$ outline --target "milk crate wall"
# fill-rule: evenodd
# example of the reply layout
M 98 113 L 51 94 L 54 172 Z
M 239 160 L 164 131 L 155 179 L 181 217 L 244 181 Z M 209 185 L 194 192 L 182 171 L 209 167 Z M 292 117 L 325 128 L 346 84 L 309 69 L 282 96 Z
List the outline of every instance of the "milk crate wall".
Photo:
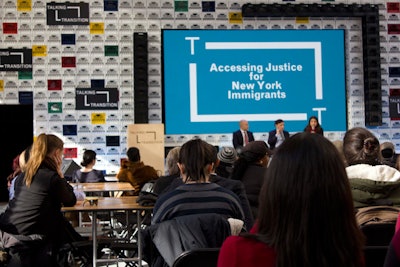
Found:
M 370 128 L 382 141 L 392 141 L 400 153 L 400 121 L 391 120 L 389 114 L 389 95 L 391 89 L 400 89 L 399 73 L 390 73 L 390 69 L 400 67 L 399 52 L 399 32 L 390 30 L 391 25 L 400 25 L 400 1 L 353 1 L 349 0 L 321 1 L 304 0 L 288 1 L 257 0 L 251 1 L 205 1 L 141 0 L 67 1 L 71 3 L 88 3 L 90 25 L 47 25 L 47 4 L 51 2 L 37 0 L 27 1 L 0 0 L 0 49 L 32 49 L 32 71 L 0 71 L 0 104 L 18 104 L 33 98 L 34 118 L 34 136 L 43 132 L 56 134 L 64 140 L 67 156 L 79 162 L 84 149 L 92 149 L 97 152 L 99 161 L 95 168 L 107 170 L 108 174 L 115 174 L 118 170 L 121 157 L 125 157 L 127 142 L 126 131 L 129 124 L 135 123 L 134 117 L 134 48 L 133 33 L 138 32 L 147 32 L 148 70 L 148 123 L 162 123 L 162 86 L 161 29 L 325 29 L 346 29 L 346 52 L 347 102 L 348 128 L 365 125 L 362 68 L 362 32 L 360 19 L 354 18 L 274 18 L 252 19 L 241 17 L 242 5 L 247 3 L 284 4 L 374 4 L 379 6 L 379 14 L 381 53 L 382 95 L 382 126 Z M 118 90 L 118 105 L 117 109 L 101 110 L 76 110 L 76 88 L 90 88 L 95 86 Z M 231 145 L 231 136 L 226 134 L 202 134 L 198 136 L 215 145 Z M 189 135 L 166 135 L 165 146 L 177 146 L 193 137 Z M 325 136 L 334 141 L 343 137 L 344 132 L 326 132 Z M 256 139 L 267 140 L 269 128 L 255 134 Z

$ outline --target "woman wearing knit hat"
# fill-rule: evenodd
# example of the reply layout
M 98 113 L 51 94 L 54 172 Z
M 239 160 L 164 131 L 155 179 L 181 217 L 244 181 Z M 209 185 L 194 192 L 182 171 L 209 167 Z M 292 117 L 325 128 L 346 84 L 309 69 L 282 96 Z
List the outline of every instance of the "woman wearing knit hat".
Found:
M 245 187 L 247 196 L 251 207 L 254 218 L 257 218 L 257 214 L 259 201 L 258 202 L 259 193 L 266 175 L 267 166 L 271 155 L 272 154 L 266 143 L 263 141 L 253 141 L 244 147 L 234 165 L 231 178 L 233 179 L 242 181 Z
M 217 156 L 218 160 L 216 164 L 217 164 L 215 171 L 218 175 L 223 177 L 228 178 L 230 177 L 233 169 L 233 165 L 234 163 L 237 159 L 237 153 L 235 149 L 232 147 L 226 146 L 221 148 L 217 154 Z

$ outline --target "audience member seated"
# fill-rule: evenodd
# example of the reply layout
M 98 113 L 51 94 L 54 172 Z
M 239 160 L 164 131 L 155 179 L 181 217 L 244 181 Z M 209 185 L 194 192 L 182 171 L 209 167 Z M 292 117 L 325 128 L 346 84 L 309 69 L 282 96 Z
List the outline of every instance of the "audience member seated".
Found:
M 356 208 L 378 205 L 400 205 L 400 172 L 396 169 L 381 163 L 380 145 L 378 140 L 368 129 L 357 127 L 347 131 L 344 137 L 343 144 L 344 155 L 347 163 L 346 171 L 351 185 L 354 204 Z
M 214 167 L 211 172 L 209 177 L 209 181 L 217 184 L 222 187 L 231 191 L 239 198 L 244 214 L 245 218 L 244 223 L 244 227 L 249 230 L 252 227 L 254 219 L 251 210 L 244 186 L 241 181 L 229 179 L 218 175 L 215 171 L 215 166 L 218 164 L 214 163 Z M 184 183 L 180 176 L 170 181 L 169 187 L 166 187 L 164 191 L 160 192 L 159 195 L 171 191 L 184 184 Z M 214 154 L 213 158 L 215 162 L 218 162 L 217 155 L 217 151 L 214 146 Z M 156 180 L 154 187 L 154 192 L 157 192 L 156 187 L 160 180 Z M 179 152 L 176 156 L 179 157 Z M 177 164 L 174 165 L 178 166 Z
M 245 218 L 244 225 L 245 229 L 251 229 L 254 223 L 254 219 L 253 216 L 243 183 L 241 181 L 235 180 L 220 176 L 215 172 L 215 168 L 213 168 L 209 178 L 210 182 L 215 183 L 222 187 L 231 191 L 240 199 L 241 206 L 243 210 Z M 216 155 L 214 158 L 216 162 L 219 162 Z M 214 163 L 214 167 L 217 166 Z
M 320 135 L 305 133 L 299 133 L 286 140 L 275 153 L 267 171 L 267 177 L 260 193 L 259 218 L 250 233 L 243 233 L 238 236 L 232 236 L 227 238 L 221 248 L 218 261 L 218 267 L 264 266 L 269 267 L 281 266 L 292 267 L 304 266 L 345 267 L 364 267 L 363 252 L 363 237 L 355 219 L 350 186 L 346 174 L 344 165 L 337 150 L 330 141 Z
M 83 158 L 81 164 L 82 168 L 80 170 L 76 170 L 73 175 L 73 182 L 78 183 L 106 182 L 103 172 L 99 170 L 94 169 L 94 165 L 96 164 L 96 152 L 92 150 L 85 150 L 83 154 Z
M 393 143 L 391 142 L 384 142 L 380 145 L 380 149 L 382 158 L 382 163 L 389 166 L 394 167 L 395 167 L 396 163 L 396 159 L 397 157 L 395 151 L 395 147 Z
M 210 183 L 210 177 L 213 167 L 215 155 L 215 148 L 211 145 L 200 139 L 194 139 L 187 142 L 180 148 L 178 165 L 184 184 L 160 196 L 155 205 L 153 212 L 152 224 L 154 224 L 169 220 L 175 217 L 197 213 L 216 213 L 224 215 L 228 218 L 231 217 L 244 220 L 244 215 L 238 197 L 229 190 L 225 189 L 214 183 Z
M 0 230 L 9 235 L 19 238 L 28 236 L 43 240 L 46 244 L 32 248 L 32 253 L 37 253 L 39 249 L 52 248 L 47 254 L 51 255 L 60 248 L 63 244 L 75 241 L 82 240 L 81 236 L 74 230 L 70 223 L 66 220 L 61 212 L 61 206 L 73 206 L 76 202 L 76 198 L 72 188 L 63 177 L 61 170 L 62 157 L 63 153 L 63 141 L 55 135 L 40 134 L 32 146 L 30 157 L 26 165 L 26 171 L 15 180 L 15 194 L 4 213 L 0 217 Z M 55 266 L 54 258 L 48 259 L 41 257 L 39 262 L 28 264 L 28 266 Z M 2 234 L 0 242 L 3 246 L 8 246 L 4 242 L 10 241 L 3 238 L 7 235 Z M 23 261 L 27 259 L 20 259 Z
M 143 186 L 141 191 L 139 192 L 139 196 L 137 201 L 140 205 L 147 206 L 154 206 L 155 203 L 159 195 L 169 190 L 170 187 L 174 180 L 178 180 L 181 181 L 180 177 L 180 173 L 177 163 L 178 165 L 180 147 L 173 147 L 168 153 L 166 157 L 166 175 L 162 176 L 155 180 L 150 181 Z
M 170 264 L 178 255 L 170 255 L 172 247 L 177 251 L 198 247 L 219 247 L 223 241 L 231 232 L 230 224 L 228 219 L 237 219 L 243 222 L 245 218 L 239 199 L 233 192 L 209 181 L 212 172 L 216 154 L 215 148 L 211 145 L 200 139 L 194 139 L 185 143 L 181 148 L 179 152 L 179 161 L 178 165 L 184 184 L 179 186 L 175 189 L 161 195 L 156 202 L 153 212 L 152 225 L 146 229 L 146 234 L 148 238 L 154 243 L 163 259 Z M 151 266 L 161 266 L 153 262 L 161 262 L 158 256 L 150 262 L 152 262 Z M 149 250 L 144 249 L 145 253 Z
M 165 189 L 169 187 L 173 180 L 180 177 L 180 172 L 178 166 L 179 155 L 180 147 L 173 147 L 168 153 L 166 157 L 166 175 L 159 178 L 155 181 L 153 192 L 154 194 L 159 195 L 163 192 L 165 191 Z
M 117 175 L 117 179 L 121 182 L 130 182 L 135 189 L 134 189 L 133 195 L 138 195 L 142 187 L 145 183 L 158 178 L 159 176 L 156 170 L 152 166 L 146 165 L 141 161 L 140 152 L 138 148 L 134 147 L 130 147 L 127 151 L 128 160 L 123 160 L 121 166 L 119 173 Z
M 82 168 L 74 171 L 72 177 L 72 182 L 77 183 L 87 183 L 106 182 L 104 174 L 101 170 L 94 169 L 94 165 L 96 164 L 96 157 L 97 155 L 95 151 L 91 150 L 85 150 L 83 154 L 81 164 Z M 68 213 L 67 212 L 66 216 L 72 223 L 75 227 L 78 223 L 79 216 L 76 212 Z M 109 192 L 86 192 L 83 197 L 90 196 L 109 197 Z M 103 220 L 105 219 L 109 220 L 109 214 L 103 212 L 97 214 L 98 218 Z M 90 217 L 88 213 L 81 213 L 82 220 L 87 221 Z M 78 185 L 75 189 L 75 193 L 79 192 L 80 189 Z
M 240 180 L 244 185 L 246 191 L 247 197 L 249 201 L 252 212 L 254 218 L 257 218 L 257 214 L 259 202 L 259 193 L 266 176 L 267 167 L 271 153 L 267 145 L 264 141 L 253 141 L 243 148 L 242 152 L 239 155 L 239 159 L 235 162 L 231 178 L 234 180 Z
M 237 154 L 236 150 L 232 147 L 223 146 L 218 152 L 217 156 L 217 160 L 215 163 L 215 173 L 222 177 L 229 178 L 231 175 L 233 170 L 233 166 L 235 162 L 237 159 Z
M 18 157 L 14 159 L 13 164 L 13 168 L 14 172 L 7 177 L 9 193 L 9 200 L 11 200 L 14 196 L 14 187 L 16 178 L 20 175 L 25 171 L 26 163 L 29 159 L 30 155 L 31 146 L 28 146 Z
M 12 199 L 13 197 L 13 190 L 11 191 L 10 189 L 15 178 L 22 172 L 21 169 L 19 160 L 20 158 L 20 154 L 13 159 L 12 166 L 12 173 L 10 173 L 7 177 L 7 185 L 9 192 L 9 199 Z

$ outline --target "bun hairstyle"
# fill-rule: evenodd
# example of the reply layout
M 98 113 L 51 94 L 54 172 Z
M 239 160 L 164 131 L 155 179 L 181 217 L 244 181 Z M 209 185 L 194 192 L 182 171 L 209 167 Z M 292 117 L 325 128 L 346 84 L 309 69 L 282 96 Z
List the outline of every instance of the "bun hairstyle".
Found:
M 359 127 L 351 129 L 347 131 L 344 137 L 343 144 L 343 149 L 344 155 L 348 165 L 363 164 L 377 165 L 381 164 L 381 157 L 379 140 L 369 131 L 367 129 Z
M 375 138 L 371 138 L 371 137 L 364 140 L 364 153 L 367 155 L 375 153 L 376 150 L 379 150 L 379 141 Z
M 85 167 L 91 163 L 96 159 L 96 152 L 92 150 L 85 150 L 83 154 L 83 159 L 81 163 L 81 166 Z

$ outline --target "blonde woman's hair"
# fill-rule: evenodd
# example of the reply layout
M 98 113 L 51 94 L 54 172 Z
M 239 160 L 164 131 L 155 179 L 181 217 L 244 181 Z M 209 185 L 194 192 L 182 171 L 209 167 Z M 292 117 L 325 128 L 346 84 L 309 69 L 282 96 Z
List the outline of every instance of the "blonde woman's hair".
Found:
M 22 173 L 26 171 L 26 165 L 29 159 L 32 146 L 33 145 L 30 145 L 20 154 L 19 159 L 19 165 Z
M 51 134 L 43 134 L 45 133 L 39 135 L 33 144 L 31 149 L 29 161 L 26 164 L 25 178 L 25 182 L 28 187 L 31 185 L 34 176 L 38 170 L 41 165 L 45 162 L 52 170 L 56 171 L 63 178 L 60 168 L 53 158 L 49 156 L 52 152 L 58 149 L 62 150 L 64 145 L 62 140 L 56 136 Z

